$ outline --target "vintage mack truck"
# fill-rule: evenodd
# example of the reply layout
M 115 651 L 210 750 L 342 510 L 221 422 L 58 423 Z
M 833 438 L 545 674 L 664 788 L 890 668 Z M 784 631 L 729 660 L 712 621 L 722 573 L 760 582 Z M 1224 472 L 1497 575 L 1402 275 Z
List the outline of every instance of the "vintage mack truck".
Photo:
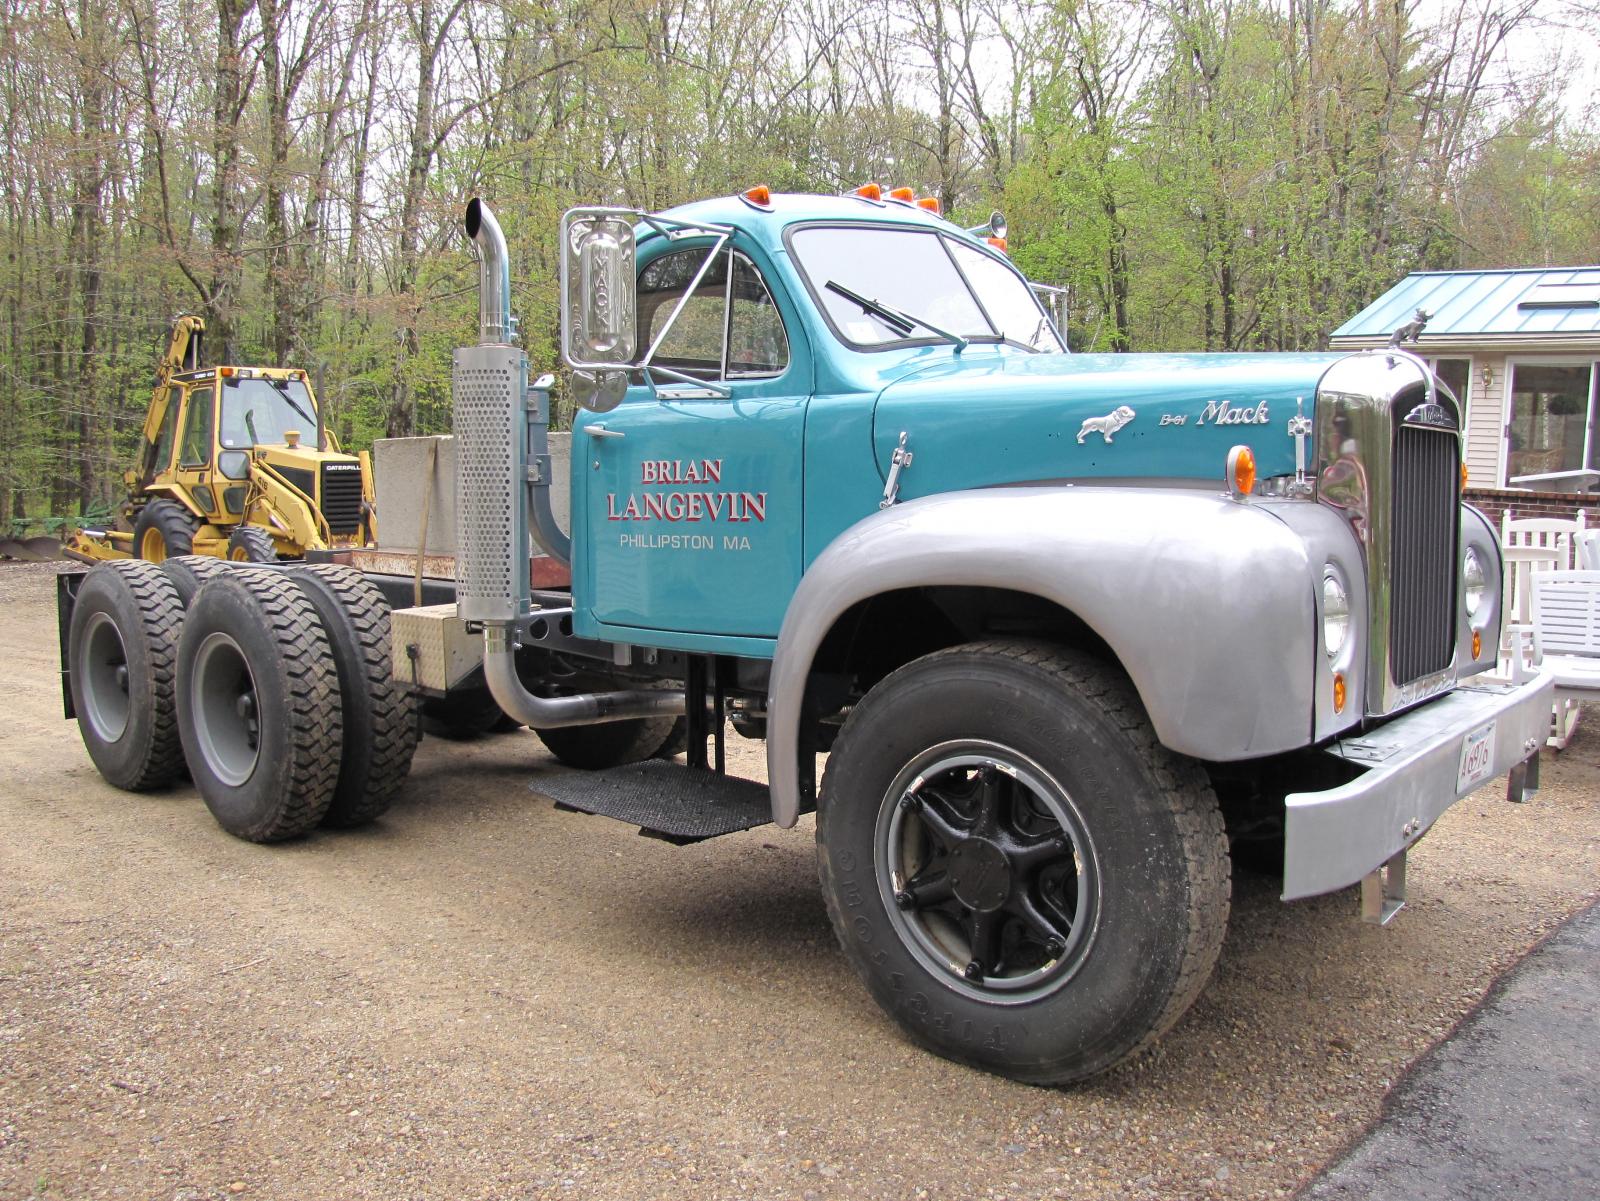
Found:
M 454 356 L 457 574 L 445 604 L 414 605 L 422 581 L 341 567 L 216 567 L 191 580 L 174 564 L 106 564 L 62 589 L 66 699 L 98 764 L 120 783 L 148 787 L 183 762 L 226 828 L 262 841 L 302 833 L 329 813 L 370 817 L 404 772 L 394 728 L 416 696 L 486 695 L 578 771 L 539 786 L 564 804 L 683 842 L 814 813 L 822 890 L 845 957 L 909 1037 L 942 1055 L 1027 1082 L 1068 1083 L 1119 1063 L 1167 1031 L 1206 985 L 1228 922 L 1232 854 L 1276 859 L 1286 901 L 1361 884 L 1364 915 L 1385 922 L 1403 901 L 1405 853 L 1454 801 L 1505 771 L 1515 798 L 1531 794 L 1552 704 L 1548 677 L 1485 678 L 1500 648 L 1501 563 L 1493 528 L 1462 500 L 1460 403 L 1403 345 L 1359 355 L 1069 354 L 1049 309 L 1003 253 L 1003 222 L 967 231 L 909 192 L 867 187 L 841 198 L 749 191 L 660 213 L 588 207 L 562 222 L 562 349 L 582 409 L 573 426 L 569 530 L 555 521 L 547 433 L 551 377 L 532 379 L 511 312 L 507 244 L 489 207 L 473 200 L 464 224 L 481 260 L 480 341 Z M 723 737 L 727 725 L 766 742 L 766 784 L 726 776 Z M 533 586 L 534 554 L 571 569 L 569 586 Z M 651 758 L 686 741 L 687 763 Z M 153 616 L 188 604 L 180 629 Z M 374 768 L 339 772 L 353 752 Z

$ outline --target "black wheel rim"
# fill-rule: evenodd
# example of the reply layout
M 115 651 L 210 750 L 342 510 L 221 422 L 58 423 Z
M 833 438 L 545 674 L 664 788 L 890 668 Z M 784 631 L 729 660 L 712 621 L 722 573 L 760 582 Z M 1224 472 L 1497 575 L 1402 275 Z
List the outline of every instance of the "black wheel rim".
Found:
M 238 644 L 229 635 L 216 631 L 205 638 L 196 654 L 192 672 L 190 698 L 196 742 L 207 767 L 224 784 L 236 787 L 246 782 L 254 772 L 259 756 L 260 726 L 256 685 L 247 662 Z
M 83 637 L 84 649 L 81 666 L 84 715 L 95 734 L 105 743 L 115 743 L 123 737 L 130 719 L 129 672 L 126 650 L 120 631 L 111 617 L 103 612 L 94 612 L 87 621 Z
M 919 754 L 898 773 L 882 801 L 875 834 L 874 859 L 880 892 L 902 941 L 925 968 L 957 991 L 989 1003 L 1014 1004 L 1036 1000 L 1062 987 L 1083 963 L 1095 936 L 1100 904 L 1098 860 L 1087 827 L 1067 791 L 1031 759 L 1010 748 L 984 741 L 942 743 Z

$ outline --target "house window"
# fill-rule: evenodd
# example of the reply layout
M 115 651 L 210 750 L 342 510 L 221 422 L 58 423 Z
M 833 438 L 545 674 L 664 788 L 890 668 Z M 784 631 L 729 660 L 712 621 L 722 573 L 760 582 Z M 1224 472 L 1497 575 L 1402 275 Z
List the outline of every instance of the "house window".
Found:
M 1453 392 L 1461 405 L 1463 424 L 1469 399 L 1471 360 L 1466 358 L 1439 358 L 1432 360 L 1432 366 L 1439 377 Z
M 1593 362 L 1535 362 L 1512 363 L 1508 405 L 1506 479 L 1508 486 L 1546 491 L 1587 492 L 1600 490 L 1600 447 L 1595 446 L 1597 364 Z

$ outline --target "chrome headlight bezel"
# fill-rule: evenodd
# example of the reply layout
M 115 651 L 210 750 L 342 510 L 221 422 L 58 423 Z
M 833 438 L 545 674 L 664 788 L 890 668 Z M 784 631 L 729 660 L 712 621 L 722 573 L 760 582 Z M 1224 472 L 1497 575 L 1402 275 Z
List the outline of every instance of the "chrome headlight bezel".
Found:
M 1351 622 L 1351 610 L 1348 587 L 1337 568 L 1331 563 L 1325 565 L 1322 586 L 1321 608 L 1322 622 L 1322 640 L 1325 653 L 1331 659 L 1336 659 L 1348 644 Z
M 1476 617 L 1482 607 L 1484 595 L 1487 588 L 1487 576 L 1475 548 L 1469 546 L 1464 552 L 1461 570 L 1462 600 L 1466 616 L 1470 619 Z

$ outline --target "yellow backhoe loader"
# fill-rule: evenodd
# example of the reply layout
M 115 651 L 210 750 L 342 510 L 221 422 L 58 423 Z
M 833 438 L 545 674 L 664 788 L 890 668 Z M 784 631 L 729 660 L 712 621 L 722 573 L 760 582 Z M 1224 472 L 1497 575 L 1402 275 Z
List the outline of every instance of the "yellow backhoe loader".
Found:
M 62 550 L 65 555 L 85 561 L 135 557 L 155 561 L 178 555 L 205 554 L 241 561 L 265 562 L 302 557 L 307 550 L 362 546 L 376 541 L 372 472 L 367 454 L 345 455 L 325 425 L 305 372 L 297 369 L 200 365 L 204 323 L 198 316 L 182 316 L 175 322 L 144 425 L 140 466 L 124 476 L 129 491 L 116 528 L 78 530 Z

